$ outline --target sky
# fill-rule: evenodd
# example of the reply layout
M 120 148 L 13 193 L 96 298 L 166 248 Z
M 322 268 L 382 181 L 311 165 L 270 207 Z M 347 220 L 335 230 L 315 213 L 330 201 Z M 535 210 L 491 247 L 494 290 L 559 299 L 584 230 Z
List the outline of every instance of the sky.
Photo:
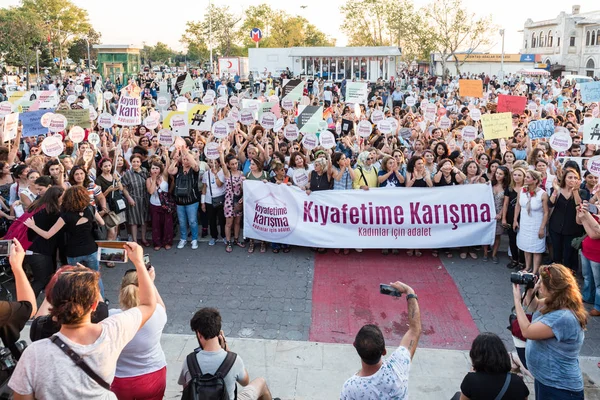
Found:
M 114 44 L 153 45 L 160 40 L 176 50 L 184 50 L 179 41 L 185 29 L 185 23 L 189 20 L 201 20 L 210 0 L 181 0 L 173 3 L 155 0 L 104 0 L 100 1 L 80 0 L 71 0 L 78 6 L 87 10 L 92 24 L 97 31 L 102 32 L 102 44 Z M 562 11 L 570 13 L 573 5 L 580 5 L 582 13 L 600 9 L 600 4 L 595 0 L 580 0 L 570 3 L 554 0 L 546 0 L 542 5 L 539 1 L 505 0 L 496 3 L 484 0 L 463 0 L 463 4 L 472 12 L 480 16 L 492 14 L 493 22 L 500 28 L 505 28 L 505 53 L 518 53 L 522 44 L 522 34 L 518 32 L 523 29 L 524 22 L 529 18 L 535 21 L 555 18 Z M 277 9 L 284 3 L 286 12 L 303 16 L 328 35 L 336 39 L 336 46 L 346 46 L 347 40 L 340 27 L 344 19 L 338 10 L 345 0 L 300 0 L 283 3 L 279 0 L 256 0 L 251 3 L 247 0 L 213 0 L 217 6 L 227 5 L 233 10 L 241 15 L 244 9 L 250 4 L 266 3 Z M 501 38 L 498 33 L 496 43 L 488 48 L 476 49 L 482 52 L 501 53 Z M 20 0 L 0 0 L 0 7 L 18 5 Z M 414 0 L 415 8 L 419 8 L 435 0 Z

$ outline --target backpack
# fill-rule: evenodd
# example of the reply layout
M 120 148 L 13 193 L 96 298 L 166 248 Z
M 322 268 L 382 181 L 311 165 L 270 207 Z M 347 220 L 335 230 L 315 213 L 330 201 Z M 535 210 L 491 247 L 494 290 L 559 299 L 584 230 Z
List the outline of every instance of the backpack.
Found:
M 224 379 L 234 365 L 237 354 L 232 352 L 227 352 L 227 356 L 214 375 L 210 374 L 203 374 L 197 360 L 196 351 L 187 355 L 187 365 L 191 375 L 191 380 L 184 390 L 181 399 L 184 400 L 229 400 L 229 394 Z M 237 386 L 235 396 L 237 399 Z
M 176 178 L 175 183 L 175 190 L 174 195 L 180 198 L 189 196 L 192 189 L 192 178 L 191 174 L 195 172 L 191 169 L 186 173 L 183 172 L 183 169 L 181 169 Z
M 34 216 L 38 212 L 44 209 L 46 205 L 42 205 L 42 206 L 33 212 L 27 211 L 13 222 L 10 226 L 6 234 L 3 238 L 3 240 L 11 240 L 15 238 L 20 242 L 24 250 L 28 250 L 32 243 L 28 238 L 27 234 L 29 229 L 24 223 L 27 219 Z

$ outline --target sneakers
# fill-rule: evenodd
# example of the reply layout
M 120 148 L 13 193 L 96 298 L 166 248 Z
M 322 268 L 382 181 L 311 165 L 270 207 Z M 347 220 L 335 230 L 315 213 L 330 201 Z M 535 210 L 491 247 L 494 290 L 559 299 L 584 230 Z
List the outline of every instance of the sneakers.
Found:
M 210 246 L 214 246 L 216 244 L 216 240 L 213 238 L 211 238 L 208 244 Z
M 198 249 L 198 241 L 196 240 L 192 240 L 191 244 L 191 248 L 195 250 L 196 249 Z
M 187 242 L 187 240 L 181 239 L 178 244 L 177 247 L 179 249 L 183 249 Z
M 227 238 L 223 238 L 222 240 L 225 245 L 229 244 L 228 243 L 226 239 Z

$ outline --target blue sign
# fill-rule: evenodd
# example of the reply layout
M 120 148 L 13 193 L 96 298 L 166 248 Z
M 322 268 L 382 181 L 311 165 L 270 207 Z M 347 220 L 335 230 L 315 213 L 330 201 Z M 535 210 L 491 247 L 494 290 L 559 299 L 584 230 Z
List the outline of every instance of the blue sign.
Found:
M 584 82 L 580 84 L 581 94 L 581 98 L 583 103 L 589 103 L 593 102 L 600 101 L 600 82 Z
M 55 58 L 53 59 L 54 63 L 58 63 L 59 62 L 59 58 Z
M 43 115 L 50 112 L 54 112 L 54 109 L 44 109 L 40 110 L 21 113 L 19 117 L 23 127 L 22 132 L 22 136 L 25 137 L 43 135 L 48 133 L 48 128 L 43 127 L 41 124 L 41 119 Z
M 262 36 L 262 31 L 258 28 L 253 28 L 250 33 L 251 40 L 255 41 L 253 42 L 258 42 L 261 40 Z
M 520 62 L 535 62 L 535 54 L 521 54 L 520 57 Z
M 554 133 L 554 120 L 550 119 L 543 119 L 541 120 L 535 120 L 530 122 L 528 126 L 528 134 L 531 139 L 547 138 L 551 137 Z

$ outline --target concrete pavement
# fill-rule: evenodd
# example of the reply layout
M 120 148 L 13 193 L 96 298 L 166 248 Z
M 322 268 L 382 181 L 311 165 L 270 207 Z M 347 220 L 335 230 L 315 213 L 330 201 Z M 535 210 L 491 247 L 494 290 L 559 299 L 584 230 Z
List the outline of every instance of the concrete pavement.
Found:
M 352 345 L 344 344 L 333 344 L 298 341 L 228 338 L 230 349 L 242 357 L 251 378 L 265 377 L 274 397 L 279 397 L 283 400 L 329 400 L 338 398 L 344 381 L 360 368 L 360 360 Z M 450 399 L 460 388 L 462 380 L 471 367 L 468 351 L 433 349 L 418 349 L 413 360 L 409 381 L 409 399 L 428 400 Z M 190 335 L 164 334 L 162 342 L 168 362 L 166 399 L 178 399 L 181 395 L 181 387 L 176 383 L 185 357 L 198 346 L 195 337 Z M 585 399 L 600 399 L 600 390 L 595 382 L 600 382 L 600 370 L 597 365 L 600 358 L 580 357 L 586 385 L 585 392 Z M 531 392 L 533 399 L 533 383 L 531 379 L 525 379 Z M 394 351 L 395 347 L 388 347 L 388 353 Z

